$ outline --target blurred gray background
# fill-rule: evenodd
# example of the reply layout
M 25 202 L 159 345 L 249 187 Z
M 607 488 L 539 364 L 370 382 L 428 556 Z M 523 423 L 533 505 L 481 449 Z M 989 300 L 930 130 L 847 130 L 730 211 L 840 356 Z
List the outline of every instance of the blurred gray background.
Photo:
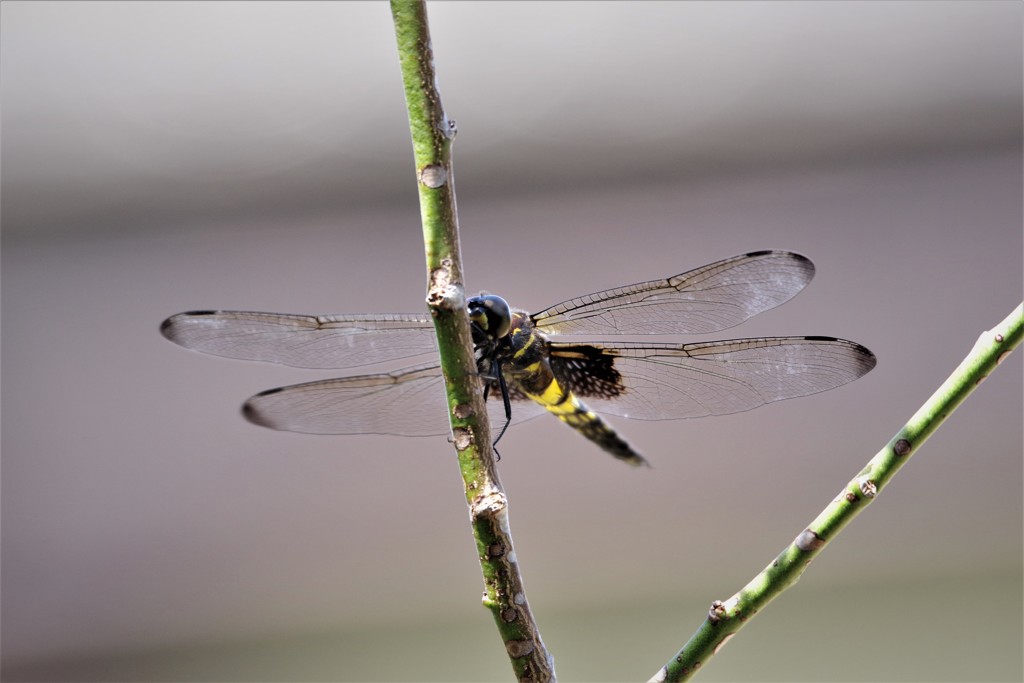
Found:
M 508 680 L 512 672 L 487 611 L 453 450 L 443 438 L 317 437 L 263 431 L 240 418 L 239 403 L 257 390 L 330 375 L 201 356 L 170 345 L 156 331 L 163 317 L 197 307 L 312 313 L 422 311 L 425 278 L 411 149 L 389 10 L 385 3 L 3 3 L 2 7 L 2 647 L 4 680 Z M 653 675 L 699 625 L 711 601 L 736 592 L 800 531 L 944 380 L 980 335 L 1016 307 L 1022 293 L 1022 4 L 1012 2 L 655 3 L 432 3 L 430 13 L 442 96 L 460 131 L 454 152 L 468 287 L 499 292 L 518 306 L 536 310 L 587 292 L 672 274 L 744 251 L 780 247 L 808 254 L 818 266 L 817 280 L 794 301 L 721 336 L 822 333 L 860 341 L 880 358 L 875 372 L 839 390 L 724 418 L 660 423 L 613 421 L 655 467 L 632 471 L 546 417 L 509 431 L 500 466 L 529 597 L 563 681 L 635 680 Z M 756 619 L 701 674 L 705 680 L 1021 680 L 1022 361 L 1018 352 L 956 413 L 865 513 L 826 550 L 795 587 Z

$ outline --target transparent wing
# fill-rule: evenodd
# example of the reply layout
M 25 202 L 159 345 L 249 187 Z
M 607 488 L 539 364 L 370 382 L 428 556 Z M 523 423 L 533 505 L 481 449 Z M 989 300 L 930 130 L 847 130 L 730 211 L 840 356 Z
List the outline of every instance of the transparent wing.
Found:
M 356 367 L 395 360 L 424 361 L 437 352 L 433 325 L 428 315 L 400 314 L 315 316 L 236 311 L 192 311 L 171 316 L 161 324 L 161 332 L 167 339 L 188 349 L 230 358 L 278 363 L 295 367 L 333 369 Z
M 444 435 L 450 432 L 445 392 L 440 368 L 436 365 L 424 365 L 395 372 L 364 375 L 303 383 L 265 391 L 250 398 L 243 406 L 243 415 L 253 423 L 279 430 L 318 434 L 388 434 L 408 436 Z M 512 393 L 513 424 L 520 423 L 544 412 L 544 408 L 517 393 Z M 493 427 L 498 430 L 505 420 L 504 407 L 500 394 L 490 393 L 487 404 Z
M 620 334 L 701 334 L 714 332 L 734 326 L 756 314 L 780 305 L 794 296 L 813 279 L 814 265 L 803 255 L 782 251 L 758 251 L 726 259 L 669 278 L 640 283 L 583 296 L 556 305 L 532 316 L 535 325 L 544 333 L 609 335 Z
M 653 420 L 689 418 L 745 411 L 770 402 L 813 394 L 841 386 L 867 373 L 875 366 L 875 356 L 866 348 L 853 342 L 827 337 L 780 337 L 744 339 L 693 344 L 626 344 L 618 345 L 551 343 L 551 366 L 559 380 L 578 394 L 594 411 L 631 418 Z M 445 394 L 440 368 L 432 364 L 405 370 L 309 382 L 266 391 L 249 398 L 242 411 L 251 422 L 274 429 L 317 434 L 389 434 L 409 436 L 443 435 L 449 432 Z M 544 408 L 511 386 L 512 424 L 518 424 L 545 412 Z M 504 423 L 504 408 L 499 391 L 490 391 L 487 404 L 493 428 Z
M 625 344 L 619 345 L 551 343 L 551 366 L 557 377 L 570 387 L 596 412 L 647 420 L 678 419 L 742 412 L 770 402 L 813 394 L 838 387 L 866 374 L 876 365 L 875 356 L 863 346 L 843 339 L 810 336 L 742 339 L 691 344 Z

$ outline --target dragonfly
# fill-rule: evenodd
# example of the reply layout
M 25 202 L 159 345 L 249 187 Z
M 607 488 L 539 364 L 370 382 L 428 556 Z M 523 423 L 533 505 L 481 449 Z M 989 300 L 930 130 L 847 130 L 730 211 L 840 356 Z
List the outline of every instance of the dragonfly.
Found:
M 621 461 L 638 466 L 647 461 L 604 420 L 603 414 L 643 420 L 666 420 L 738 413 L 772 402 L 828 391 L 863 376 L 877 364 L 874 354 L 859 343 L 828 336 L 763 337 L 694 342 L 576 341 L 581 336 L 703 335 L 727 329 L 795 297 L 814 277 L 815 267 L 807 257 L 788 251 L 762 250 L 731 257 L 674 276 L 610 289 L 570 299 L 535 313 L 511 308 L 502 297 L 486 293 L 467 300 L 478 373 L 491 421 L 518 424 L 548 412 Z M 384 434 L 408 436 L 450 435 L 447 403 L 430 314 L 301 315 L 223 310 L 196 310 L 173 315 L 161 324 L 162 336 L 185 348 L 217 356 L 316 369 L 352 369 L 390 364 L 402 367 L 291 385 L 260 392 L 244 402 L 242 413 L 252 423 L 278 430 L 317 434 Z

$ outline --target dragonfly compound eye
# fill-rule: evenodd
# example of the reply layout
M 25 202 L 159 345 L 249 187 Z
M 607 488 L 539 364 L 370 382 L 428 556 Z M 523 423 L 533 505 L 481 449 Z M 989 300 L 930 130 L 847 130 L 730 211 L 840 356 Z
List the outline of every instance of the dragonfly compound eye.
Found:
M 509 306 L 503 298 L 495 295 L 483 295 L 468 299 L 469 317 L 474 326 L 482 332 L 489 338 L 495 340 L 507 336 L 511 327 L 511 311 Z

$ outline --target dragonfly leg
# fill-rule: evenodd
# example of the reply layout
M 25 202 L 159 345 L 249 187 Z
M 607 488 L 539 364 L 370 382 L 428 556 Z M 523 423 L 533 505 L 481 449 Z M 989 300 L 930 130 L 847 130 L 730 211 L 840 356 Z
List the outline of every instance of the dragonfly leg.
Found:
M 496 448 L 497 444 L 503 436 L 510 424 L 512 415 L 509 394 L 505 378 L 497 361 L 495 361 L 495 369 L 498 380 L 499 387 L 501 391 L 503 401 L 506 420 L 499 433 L 492 443 L 492 447 L 495 451 L 496 459 L 500 461 L 500 454 Z
M 489 374 L 478 373 L 478 375 L 484 382 L 483 396 L 485 403 L 489 395 L 492 381 L 497 380 L 503 401 L 506 420 L 499 433 L 492 443 L 492 448 L 494 449 L 496 460 L 500 460 L 501 456 L 496 447 L 502 437 L 509 426 L 511 421 L 511 406 L 508 388 L 498 360 L 493 360 Z

